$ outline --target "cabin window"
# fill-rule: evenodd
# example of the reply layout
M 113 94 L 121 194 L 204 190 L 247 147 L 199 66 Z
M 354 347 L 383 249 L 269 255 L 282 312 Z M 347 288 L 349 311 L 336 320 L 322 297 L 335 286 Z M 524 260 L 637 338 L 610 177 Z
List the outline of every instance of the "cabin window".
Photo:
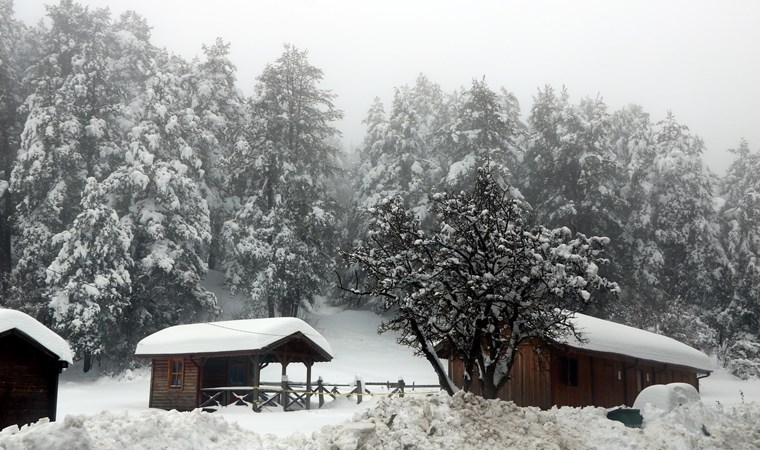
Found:
M 578 386 L 578 363 L 577 359 L 565 358 L 561 357 L 559 360 L 559 376 L 560 382 L 568 386 Z
M 644 382 L 643 381 L 643 375 L 642 371 L 638 370 L 636 372 L 637 392 L 639 392 L 642 390 Z
M 169 359 L 169 377 L 170 387 L 175 388 L 181 388 L 183 385 L 184 363 L 183 359 Z

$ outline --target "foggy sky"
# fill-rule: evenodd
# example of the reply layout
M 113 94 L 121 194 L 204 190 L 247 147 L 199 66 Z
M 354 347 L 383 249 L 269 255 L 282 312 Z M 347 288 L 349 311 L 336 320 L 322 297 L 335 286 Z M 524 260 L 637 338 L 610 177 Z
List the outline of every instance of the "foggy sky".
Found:
M 713 170 L 722 175 L 733 157 L 724 150 L 736 147 L 743 136 L 755 152 L 760 146 L 760 2 L 747 1 L 481 1 L 239 0 L 77 0 L 93 7 L 109 6 L 114 16 L 130 8 L 146 18 L 152 28 L 153 43 L 188 58 L 201 54 L 201 45 L 219 36 L 232 45 L 230 57 L 238 69 L 238 85 L 246 93 L 251 93 L 258 73 L 279 56 L 286 41 L 309 51 L 311 63 L 325 71 L 324 86 L 337 93 L 336 105 L 346 113 L 339 125 L 347 148 L 360 144 L 365 130 L 361 122 L 374 96 L 382 97 L 389 111 L 394 86 L 412 83 L 421 71 L 448 92 L 483 76 L 494 90 L 502 86 L 517 95 L 525 118 L 539 85 L 567 86 L 574 104 L 584 96 L 603 97 L 611 112 L 629 103 L 639 104 L 658 122 L 670 109 L 682 123 L 704 139 L 707 149 L 705 159 Z M 44 0 L 15 0 L 16 16 L 30 25 L 44 17 Z

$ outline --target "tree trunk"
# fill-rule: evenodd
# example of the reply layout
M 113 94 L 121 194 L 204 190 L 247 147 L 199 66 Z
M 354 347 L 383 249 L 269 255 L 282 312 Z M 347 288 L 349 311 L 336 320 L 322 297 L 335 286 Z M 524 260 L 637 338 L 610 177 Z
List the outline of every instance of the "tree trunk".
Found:
M 2 298 L 6 298 L 7 288 L 7 282 L 6 278 L 10 274 L 12 266 L 11 261 L 11 237 L 12 233 L 11 226 L 12 205 L 11 192 L 6 190 L 5 195 L 0 198 L 0 294 L 2 294 Z M 14 150 L 11 147 L 8 125 L 3 123 L 0 132 L 0 172 L 2 172 L 5 180 L 10 182 L 10 174 L 12 167 Z
M 464 374 L 463 381 L 463 390 L 466 392 L 472 392 L 472 385 L 475 379 L 474 374 L 475 376 L 474 369 L 475 365 L 471 360 L 463 362 L 463 367 Z
M 491 364 L 485 371 L 485 375 L 481 379 L 481 394 L 483 398 L 490 399 L 494 399 L 498 398 L 498 390 L 494 382 L 494 378 L 496 366 Z
M 416 322 L 412 319 L 409 319 L 410 327 L 417 341 L 421 344 L 420 346 L 425 357 L 432 365 L 439 379 L 439 383 L 442 389 L 443 389 L 451 396 L 455 395 L 454 394 L 453 384 L 439 363 L 437 355 L 430 351 L 427 341 Z
M 272 318 L 276 317 L 275 312 L 275 301 L 270 294 L 267 297 L 268 317 Z

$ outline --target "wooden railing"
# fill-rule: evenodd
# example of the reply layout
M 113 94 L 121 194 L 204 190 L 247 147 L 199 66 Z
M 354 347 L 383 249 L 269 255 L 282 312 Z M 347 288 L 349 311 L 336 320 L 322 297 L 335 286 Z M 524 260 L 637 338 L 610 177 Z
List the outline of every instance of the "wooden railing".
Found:
M 201 408 L 210 412 L 224 406 L 235 405 L 247 405 L 257 412 L 266 407 L 281 407 L 286 411 L 297 409 L 310 409 L 312 396 L 318 396 L 318 407 L 322 408 L 325 403 L 325 397 L 328 396 L 335 400 L 340 397 L 351 399 L 355 397 L 357 404 L 361 403 L 364 396 L 386 396 L 391 397 L 395 395 L 401 397 L 416 390 L 422 389 L 425 393 L 440 389 L 440 385 L 428 385 L 406 384 L 402 378 L 396 382 L 365 382 L 358 378 L 351 384 L 325 383 L 320 376 L 312 390 L 308 390 L 305 382 L 291 382 L 284 376 L 281 383 L 262 383 L 258 386 L 230 386 L 205 388 L 201 389 Z M 379 387 L 384 387 L 386 392 L 379 392 Z M 253 402 L 255 393 L 259 397 Z M 373 393 L 369 388 L 375 389 Z

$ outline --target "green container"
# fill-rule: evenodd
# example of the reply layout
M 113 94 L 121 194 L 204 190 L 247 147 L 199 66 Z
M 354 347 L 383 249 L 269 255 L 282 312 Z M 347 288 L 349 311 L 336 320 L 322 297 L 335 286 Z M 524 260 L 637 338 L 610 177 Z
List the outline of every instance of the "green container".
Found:
M 612 410 L 608 411 L 607 416 L 608 419 L 617 421 L 623 423 L 626 427 L 633 428 L 642 428 L 643 418 L 639 409 L 627 408 L 617 408 Z

